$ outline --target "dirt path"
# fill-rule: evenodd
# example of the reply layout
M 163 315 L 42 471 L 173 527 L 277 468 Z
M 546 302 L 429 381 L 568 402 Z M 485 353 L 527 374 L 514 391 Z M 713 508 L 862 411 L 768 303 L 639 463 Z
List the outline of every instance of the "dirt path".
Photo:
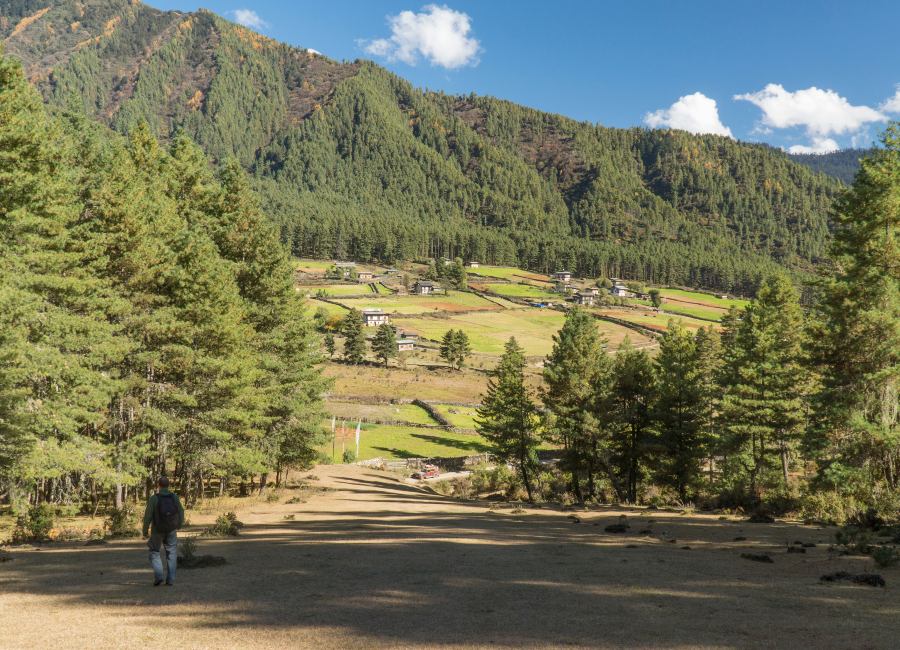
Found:
M 13 561 L 0 564 L 0 648 L 227 648 L 520 647 L 677 647 L 890 648 L 900 637 L 900 569 L 881 571 L 889 585 L 885 589 L 818 583 L 819 575 L 836 570 L 871 571 L 868 559 L 829 558 L 826 548 L 832 531 L 784 524 L 759 525 L 664 513 L 629 514 L 632 535 L 605 534 L 604 526 L 617 520 L 618 511 L 579 512 L 582 523 L 572 523 L 565 512 L 531 508 L 525 514 L 437 497 L 384 473 L 352 466 L 317 467 L 318 484 L 333 490 L 302 504 L 261 504 L 239 516 L 248 525 L 237 540 L 202 540 L 201 552 L 226 556 L 228 566 L 180 572 L 174 588 L 153 588 L 141 541 L 126 541 L 91 547 L 64 545 L 12 552 Z M 765 565 L 738 557 L 745 551 L 770 551 L 775 562 Z M 787 554 L 783 546 L 794 541 L 819 543 L 805 554 Z M 649 527 L 653 536 L 638 534 Z

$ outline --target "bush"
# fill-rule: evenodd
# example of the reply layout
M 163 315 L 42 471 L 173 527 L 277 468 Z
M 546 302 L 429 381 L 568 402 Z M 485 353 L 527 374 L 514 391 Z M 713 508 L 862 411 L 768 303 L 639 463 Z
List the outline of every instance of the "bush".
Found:
M 807 494 L 801 499 L 800 510 L 802 515 L 805 520 L 837 525 L 841 525 L 848 521 L 854 514 L 860 510 L 860 504 L 851 496 L 842 495 L 835 491 L 818 491 Z
M 30 508 L 26 513 L 18 516 L 12 537 L 12 543 L 17 544 L 49 541 L 54 525 L 54 508 L 48 504 L 41 504 Z
M 893 566 L 900 563 L 900 550 L 894 547 L 886 546 L 879 546 L 872 549 L 871 555 L 879 568 L 885 568 Z
M 342 455 L 342 462 L 345 464 L 353 464 L 356 460 L 356 456 L 353 450 L 345 449 Z
M 472 483 L 472 489 L 475 494 L 502 492 L 505 496 L 515 492 L 519 485 L 517 475 L 504 464 L 500 464 L 492 468 L 484 467 L 476 468 L 470 475 Z
M 197 547 L 196 538 L 192 537 L 186 537 L 178 541 L 181 554 L 178 559 L 179 562 L 185 562 L 189 563 L 195 560 Z
M 214 524 L 205 530 L 207 534 L 218 536 L 237 536 L 244 524 L 238 520 L 234 512 L 229 512 L 219 516 Z
M 120 508 L 112 508 L 104 522 L 104 526 L 107 536 L 114 537 L 130 537 L 137 536 L 139 532 L 136 527 L 137 523 L 134 509 L 130 504 L 125 504 Z

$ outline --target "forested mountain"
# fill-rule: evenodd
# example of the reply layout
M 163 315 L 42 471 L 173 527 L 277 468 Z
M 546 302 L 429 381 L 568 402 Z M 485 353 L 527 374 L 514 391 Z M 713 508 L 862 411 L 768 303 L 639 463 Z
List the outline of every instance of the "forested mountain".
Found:
M 786 155 L 763 145 L 742 144 L 720 136 L 695 136 L 684 132 L 604 128 L 490 98 L 426 93 L 370 62 L 341 63 L 273 41 L 203 10 L 193 13 L 165 12 L 128 0 L 0 0 L 0 31 L 7 53 L 23 60 L 29 77 L 52 106 L 78 109 L 127 134 L 144 121 L 164 141 L 184 131 L 216 162 L 233 155 L 251 172 L 268 213 L 296 254 L 389 261 L 445 255 L 495 263 L 518 263 L 544 272 L 563 265 L 585 275 L 609 275 L 750 291 L 762 275 L 781 265 L 803 272 L 824 258 L 829 241 L 828 212 L 840 184 L 791 161 Z
M 873 149 L 847 149 L 823 154 L 788 154 L 791 159 L 816 171 L 838 179 L 848 185 L 852 183 L 860 165 L 860 159 L 870 154 Z

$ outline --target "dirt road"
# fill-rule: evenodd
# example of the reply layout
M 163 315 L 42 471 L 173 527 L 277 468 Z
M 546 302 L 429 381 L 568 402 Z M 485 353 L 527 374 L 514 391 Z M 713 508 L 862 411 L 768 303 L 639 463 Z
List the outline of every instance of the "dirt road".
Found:
M 547 508 L 517 512 L 438 497 L 376 470 L 331 465 L 313 471 L 330 491 L 301 504 L 260 504 L 239 516 L 247 525 L 238 539 L 201 541 L 201 551 L 227 557 L 227 566 L 179 572 L 177 586 L 154 588 L 140 540 L 116 542 L 101 546 L 49 545 L 39 550 L 12 550 L 12 561 L 0 564 L 0 648 L 199 648 L 548 647 L 896 648 L 900 633 L 900 569 L 883 570 L 887 588 L 819 583 L 819 575 L 836 570 L 874 570 L 868 559 L 830 557 L 826 548 L 833 531 L 786 524 L 751 524 L 661 512 L 627 513 L 632 529 L 625 535 L 605 533 L 604 526 L 616 522 L 620 511 L 600 510 L 578 513 L 582 523 L 573 523 L 568 514 Z M 770 552 L 775 562 L 769 565 L 739 558 L 745 552 Z M 818 543 L 804 554 L 786 554 L 785 545 L 797 541 Z

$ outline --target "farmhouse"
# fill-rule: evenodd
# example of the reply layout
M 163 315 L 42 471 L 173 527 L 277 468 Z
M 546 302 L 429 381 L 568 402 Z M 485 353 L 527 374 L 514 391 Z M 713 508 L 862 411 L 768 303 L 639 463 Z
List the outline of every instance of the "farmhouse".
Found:
M 558 271 L 553 274 L 554 279 L 561 282 L 566 283 L 570 282 L 572 278 L 572 273 L 568 271 Z
M 635 294 L 625 286 L 620 284 L 616 284 L 610 289 L 610 293 L 614 296 L 619 297 L 630 298 L 634 297 Z
M 412 351 L 415 349 L 415 340 L 410 339 L 406 338 L 401 339 L 397 340 L 397 349 L 399 352 Z
M 430 281 L 418 280 L 414 285 L 414 292 L 419 295 L 430 295 L 434 293 L 434 283 Z
M 385 324 L 389 323 L 389 318 L 388 314 L 384 313 L 382 309 L 378 308 L 370 308 L 368 309 L 363 309 L 362 314 L 365 327 L 366 326 L 376 327 Z
M 480 266 L 479 262 L 474 261 L 470 261 L 468 265 L 469 268 L 479 268 Z
M 366 283 L 370 282 L 374 279 L 374 274 L 369 271 L 359 271 L 357 274 L 357 278 L 359 282 Z
M 575 296 L 575 300 L 577 304 L 581 305 L 590 306 L 594 305 L 595 298 L 594 294 L 589 291 L 579 291 Z

